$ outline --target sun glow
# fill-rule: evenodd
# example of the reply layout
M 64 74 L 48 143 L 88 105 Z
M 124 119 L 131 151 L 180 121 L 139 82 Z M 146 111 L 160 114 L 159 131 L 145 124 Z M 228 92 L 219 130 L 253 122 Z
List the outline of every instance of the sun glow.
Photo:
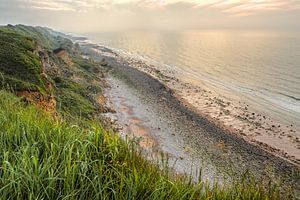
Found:
M 1 0 L 0 9 L 0 23 L 22 23 L 35 25 L 47 23 L 48 26 L 56 27 L 62 30 L 75 31 L 80 31 L 105 30 L 109 31 L 135 29 L 165 30 L 184 29 L 200 29 L 246 28 L 250 29 L 265 28 L 295 29 L 300 26 L 295 25 L 300 17 L 300 1 L 295 0 L 212 0 Z

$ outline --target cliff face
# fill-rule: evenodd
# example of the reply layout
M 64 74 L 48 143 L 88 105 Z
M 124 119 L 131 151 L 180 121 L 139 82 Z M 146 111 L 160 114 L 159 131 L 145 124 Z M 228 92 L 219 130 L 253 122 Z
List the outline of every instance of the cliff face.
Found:
M 44 68 L 39 53 L 39 49 L 42 49 L 34 39 L 8 29 L 2 28 L 0 31 L 1 44 L 0 53 L 0 71 L 2 78 L 1 87 L 6 89 L 11 88 L 18 96 L 22 96 L 26 102 L 33 103 L 57 117 L 56 107 L 56 103 L 52 93 L 51 81 L 47 79 L 47 76 L 44 72 Z
M 45 95 L 39 92 L 29 91 L 17 91 L 16 94 L 18 96 L 23 97 L 25 101 L 36 105 L 38 107 L 42 109 L 47 113 L 54 117 L 56 119 L 58 118 L 58 114 L 56 108 L 57 104 L 56 100 L 52 94 L 50 95 Z
M 79 46 L 73 43 L 68 39 L 46 28 L 36 27 L 31 27 L 19 25 L 17 26 L 0 27 L 0 72 L 2 80 L 0 85 L 2 89 L 12 88 L 16 95 L 23 97 L 24 101 L 34 104 L 46 111 L 54 116 L 58 115 L 57 111 L 69 115 L 91 117 L 100 112 L 107 112 L 104 102 L 97 101 L 99 97 L 104 98 L 102 94 L 102 88 L 105 84 L 103 80 L 104 76 L 98 64 L 82 58 L 80 54 Z
M 64 49 L 62 48 L 58 48 L 60 49 L 55 49 L 53 52 L 56 56 L 65 62 L 68 66 L 72 66 L 73 64 L 73 63 L 70 57 L 69 56 L 68 52 Z

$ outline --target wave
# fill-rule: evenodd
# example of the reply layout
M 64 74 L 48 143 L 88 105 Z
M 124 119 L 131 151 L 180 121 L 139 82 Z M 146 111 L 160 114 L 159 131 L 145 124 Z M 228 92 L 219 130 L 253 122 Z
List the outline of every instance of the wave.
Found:
M 217 77 L 211 72 L 207 73 L 207 72 L 196 71 L 192 68 L 186 67 L 181 67 L 174 65 L 167 64 L 162 61 L 159 61 L 147 55 L 142 55 L 144 54 L 130 52 L 129 50 L 110 47 L 102 44 L 98 44 L 91 41 L 87 39 L 80 41 L 91 45 L 95 48 L 103 52 L 109 53 L 116 56 L 120 56 L 126 59 L 140 61 L 148 65 L 153 66 L 168 73 L 170 76 L 174 76 L 187 77 L 194 80 L 199 81 L 199 84 L 220 94 L 221 96 L 231 100 L 234 99 L 239 100 L 246 101 L 254 106 L 258 106 L 259 109 L 269 110 L 273 113 L 285 113 L 286 117 L 291 114 L 293 119 L 300 119 L 300 103 L 299 105 L 300 98 L 293 95 L 289 95 L 282 92 L 269 90 L 272 88 L 260 88 L 260 89 L 252 87 L 249 85 L 241 84 L 238 82 L 230 81 L 221 79 Z M 225 91 L 227 91 L 227 96 L 223 96 Z M 278 95 L 280 95 L 286 98 L 283 98 Z
M 287 94 L 282 93 L 278 93 L 282 95 L 290 98 L 297 101 L 300 101 L 300 98 L 292 96 Z

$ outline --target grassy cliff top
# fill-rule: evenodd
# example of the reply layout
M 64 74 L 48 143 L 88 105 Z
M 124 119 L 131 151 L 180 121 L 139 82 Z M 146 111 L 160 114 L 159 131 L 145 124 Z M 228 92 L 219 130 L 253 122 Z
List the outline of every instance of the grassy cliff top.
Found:
M 12 31 L 21 35 L 22 35 L 33 38 L 43 47 L 51 51 L 54 49 L 61 47 L 65 49 L 70 53 L 71 52 L 72 44 L 71 40 L 67 39 L 64 34 L 57 32 L 45 27 L 37 27 L 21 25 L 16 25 L 14 26 L 10 25 L 6 25 L 8 26 L 4 26 L 1 28 L 10 31 Z
M 97 81 L 99 72 L 98 65 L 88 60 L 83 59 L 77 52 L 73 51 L 73 43 L 68 39 L 63 37 L 58 33 L 47 28 L 19 25 L 13 26 L 9 25 L 4 27 L 0 27 L 0 86 L 3 90 L 9 88 L 15 91 L 34 91 L 54 96 L 57 103 L 57 109 L 70 115 L 76 115 L 91 116 L 97 110 L 92 96 L 99 91 L 99 89 L 91 95 L 91 89 L 100 86 Z M 70 63 L 66 63 L 65 60 L 55 54 L 55 49 L 63 49 Z M 36 97 L 42 100 L 48 99 Z
M 42 64 L 38 56 L 33 52 L 36 48 L 37 43 L 33 38 L 22 35 L 10 30 L 4 28 L 0 28 L 0 79 L 0 83 L 2 87 L 9 85 L 17 90 L 44 90 L 46 82 L 41 75 L 42 71 Z

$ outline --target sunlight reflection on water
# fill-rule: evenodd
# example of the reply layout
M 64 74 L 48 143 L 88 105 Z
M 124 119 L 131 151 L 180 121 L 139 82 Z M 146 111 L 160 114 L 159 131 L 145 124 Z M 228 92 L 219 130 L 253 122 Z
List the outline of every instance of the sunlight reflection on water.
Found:
M 151 32 L 138 31 L 134 32 L 108 33 L 86 34 L 93 40 L 107 46 L 125 50 L 139 56 L 152 59 L 180 70 L 180 78 L 187 80 L 196 84 L 204 84 L 214 90 L 230 98 L 245 101 L 258 110 L 285 122 L 294 124 L 300 128 L 300 34 L 283 32 L 241 31 L 202 31 L 168 32 Z

